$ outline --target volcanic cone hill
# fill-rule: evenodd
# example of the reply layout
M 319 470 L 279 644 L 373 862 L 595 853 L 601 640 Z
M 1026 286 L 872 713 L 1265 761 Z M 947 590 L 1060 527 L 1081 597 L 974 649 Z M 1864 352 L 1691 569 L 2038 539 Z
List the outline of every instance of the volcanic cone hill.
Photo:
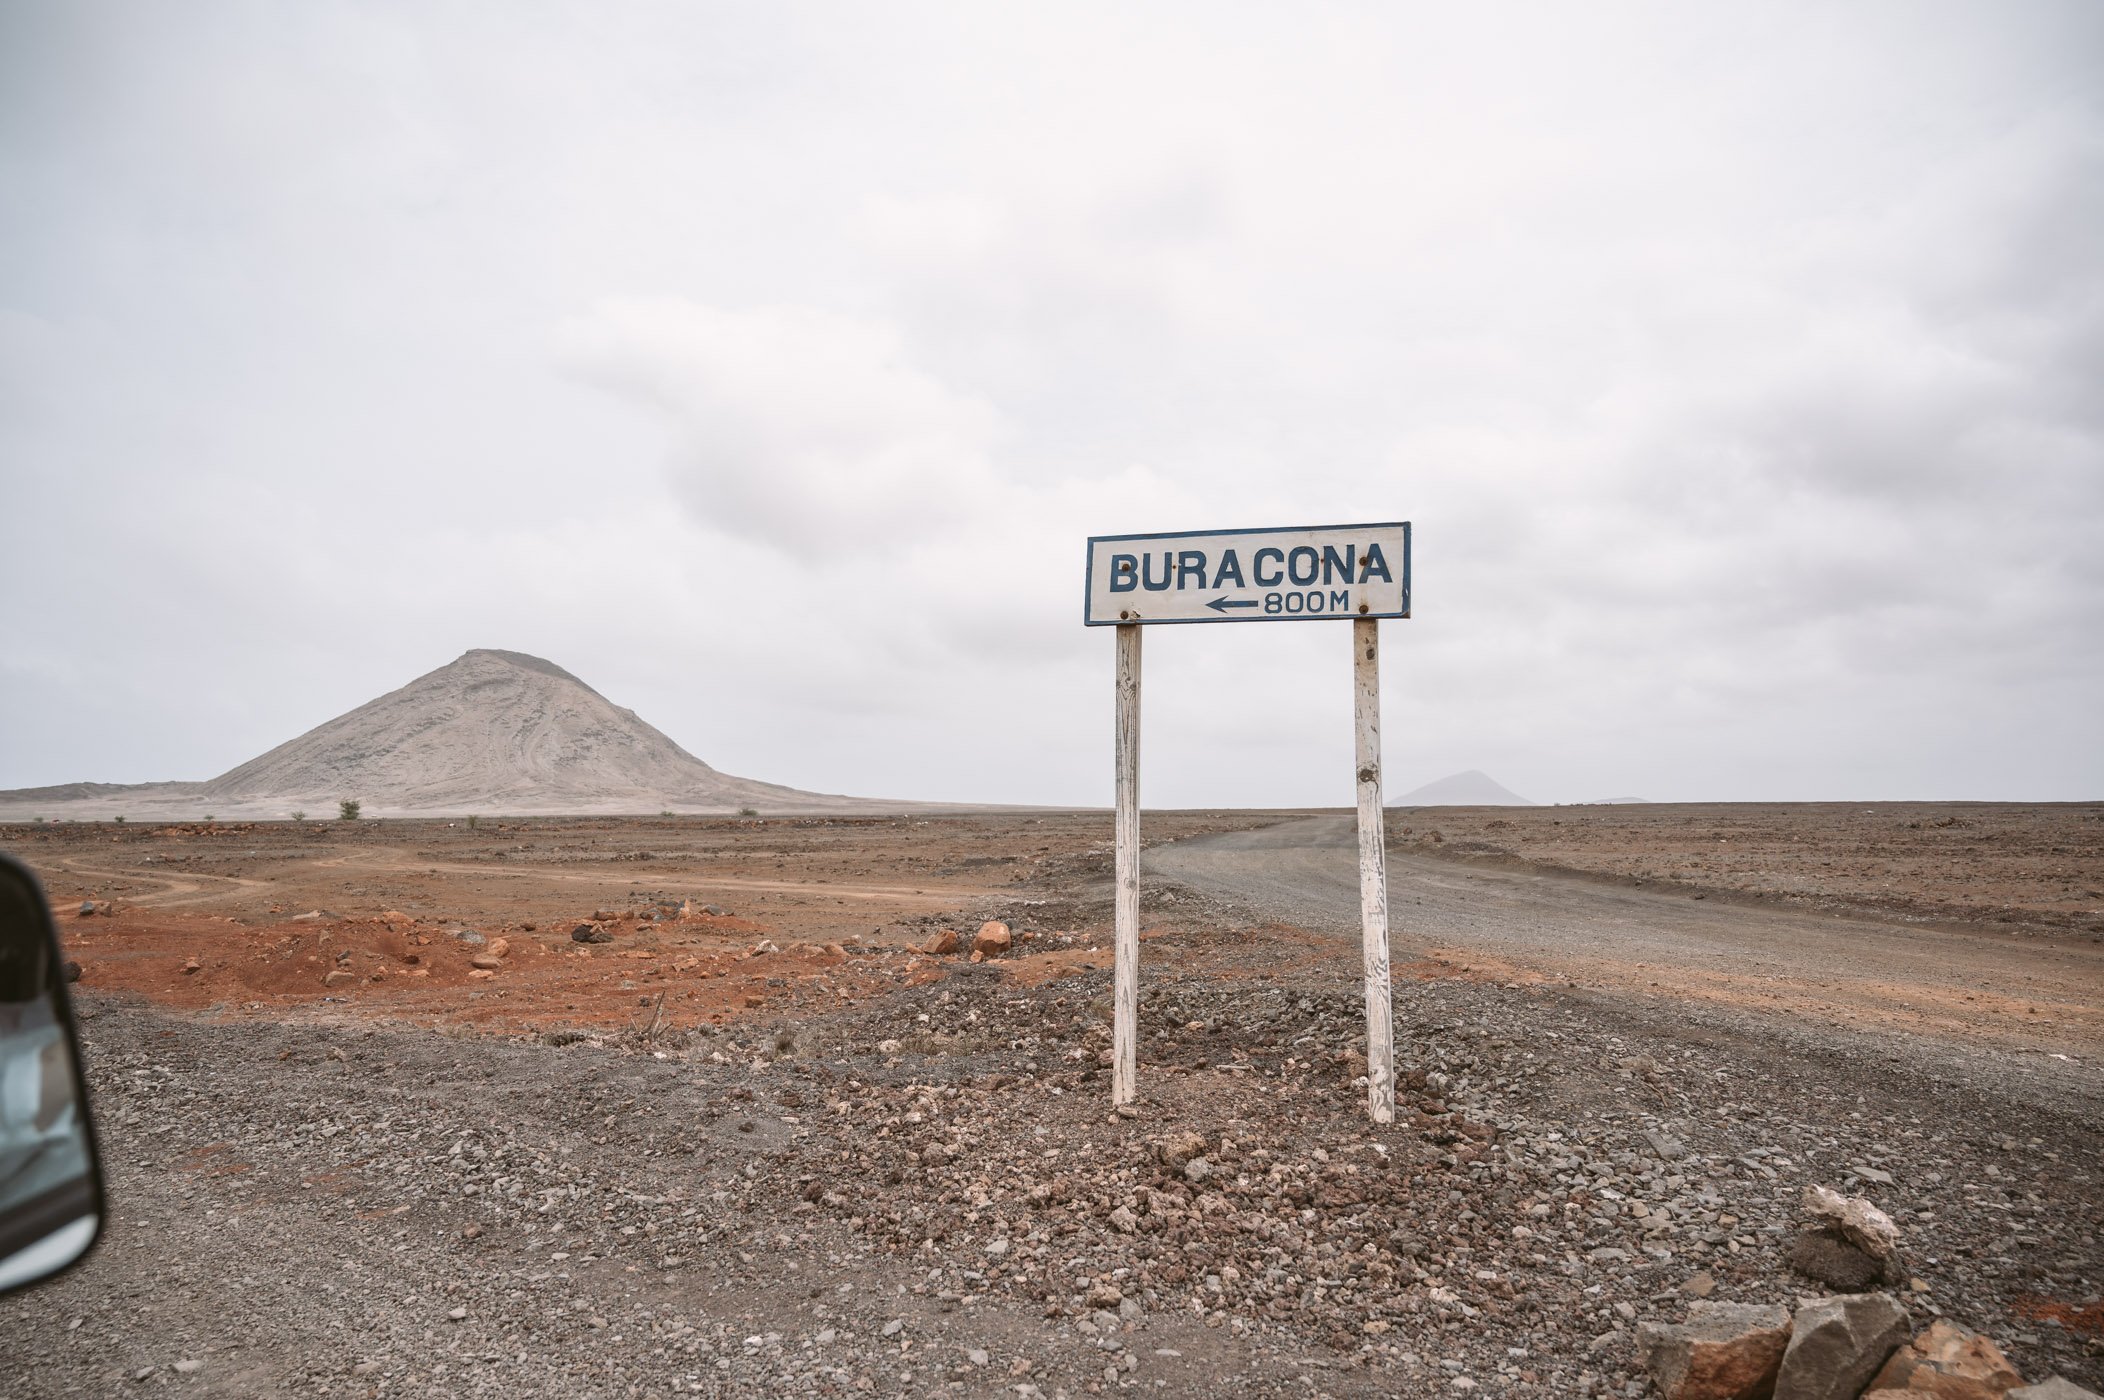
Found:
M 91 815 L 65 810 L 84 800 L 117 812 L 160 815 L 172 806 L 230 816 L 278 816 L 296 807 L 331 816 L 339 799 L 357 799 L 368 815 L 426 812 L 582 813 L 731 812 L 749 806 L 773 812 L 834 810 L 877 805 L 726 775 L 699 760 L 627 708 L 617 707 L 571 673 L 546 660 L 512 651 L 479 649 L 206 782 L 130 786 L 82 785 L 80 796 L 56 788 L 0 793 L 0 815 L 31 802 L 52 815 Z

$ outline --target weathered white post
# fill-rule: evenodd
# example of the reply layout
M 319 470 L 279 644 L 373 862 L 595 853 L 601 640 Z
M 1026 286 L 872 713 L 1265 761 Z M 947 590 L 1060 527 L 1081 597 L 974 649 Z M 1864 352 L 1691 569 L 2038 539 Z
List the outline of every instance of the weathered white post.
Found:
M 1116 708 L 1115 923 L 1112 1103 L 1119 1111 L 1129 1111 L 1136 1094 L 1136 1032 L 1139 941 L 1139 763 L 1141 696 L 1141 626 L 1128 623 L 1116 627 Z
M 1378 619 L 1357 617 L 1352 623 L 1357 781 L 1357 810 L 1370 1114 L 1376 1123 L 1390 1123 L 1394 1115 L 1393 1041 L 1381 773 L 1379 694 Z

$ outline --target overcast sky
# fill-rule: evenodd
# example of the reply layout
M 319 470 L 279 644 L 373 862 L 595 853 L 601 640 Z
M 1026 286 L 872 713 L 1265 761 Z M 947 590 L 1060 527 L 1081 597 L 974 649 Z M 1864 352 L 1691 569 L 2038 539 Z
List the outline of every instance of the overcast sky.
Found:
M 0 786 L 209 777 L 480 645 L 549 657 L 725 771 L 832 792 L 1093 805 L 1110 800 L 1112 635 L 1079 625 L 1089 533 L 1412 519 L 1416 618 L 1383 625 L 1388 792 L 1472 767 L 1535 799 L 2104 798 L 2104 8 L 2095 4 L 1421 5 L 254 3 L 0 0 L 0 458 L 8 538 L 0 556 Z M 1149 629 L 1143 794 L 1150 805 L 1347 804 L 1353 792 L 1347 627 L 1316 624 Z

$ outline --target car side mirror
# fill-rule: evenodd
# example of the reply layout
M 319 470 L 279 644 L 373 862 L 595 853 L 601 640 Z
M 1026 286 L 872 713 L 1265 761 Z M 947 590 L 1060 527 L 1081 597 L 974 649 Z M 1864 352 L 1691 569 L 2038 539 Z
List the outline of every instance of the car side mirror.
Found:
M 105 1213 L 102 1178 L 55 925 L 42 890 L 28 868 L 0 854 L 0 1294 L 48 1279 L 84 1257 L 97 1239 Z

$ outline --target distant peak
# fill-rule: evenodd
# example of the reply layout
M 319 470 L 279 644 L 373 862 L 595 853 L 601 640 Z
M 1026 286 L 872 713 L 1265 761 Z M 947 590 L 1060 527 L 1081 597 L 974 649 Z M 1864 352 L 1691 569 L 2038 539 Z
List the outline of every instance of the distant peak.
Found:
M 1471 769 L 1434 781 L 1401 796 L 1389 805 L 1402 806 L 1529 806 L 1536 804 L 1506 788 L 1481 770 Z
M 525 653 L 499 649 L 477 648 L 464 653 L 460 660 L 465 661 L 475 658 L 489 658 L 501 661 L 515 667 L 569 681 L 590 689 L 581 679 L 554 663 Z

